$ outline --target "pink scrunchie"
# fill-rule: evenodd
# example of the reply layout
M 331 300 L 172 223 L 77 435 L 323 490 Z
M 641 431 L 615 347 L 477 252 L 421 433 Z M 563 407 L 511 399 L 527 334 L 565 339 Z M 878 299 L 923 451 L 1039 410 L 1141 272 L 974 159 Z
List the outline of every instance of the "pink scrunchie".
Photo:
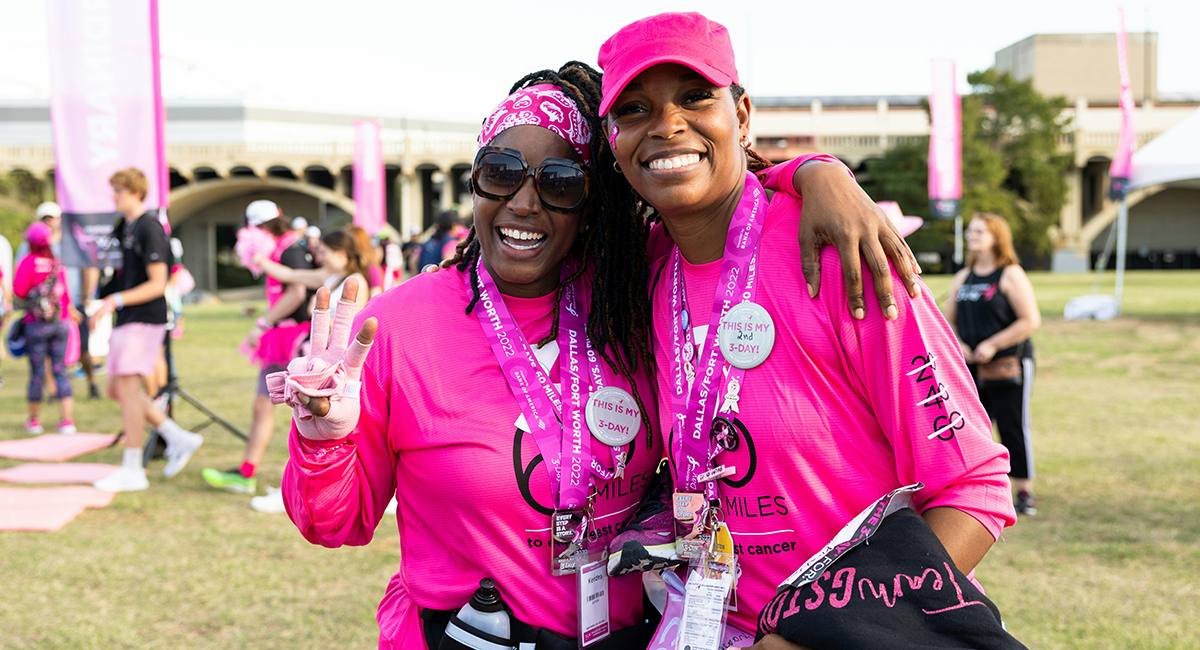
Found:
M 555 86 L 548 84 L 538 84 L 521 89 L 510 95 L 498 105 L 484 123 L 478 140 L 480 147 L 489 145 L 501 132 L 515 126 L 526 125 L 541 126 L 563 137 L 581 157 L 585 165 L 591 166 L 590 147 L 591 131 L 584 117 L 574 102 Z
M 298 398 L 299 393 L 311 397 L 328 397 L 332 402 L 341 399 L 348 377 L 343 360 L 331 365 L 318 358 L 305 358 L 293 359 L 287 370 L 269 374 L 265 379 L 272 404 L 285 404 L 294 409 L 297 416 L 302 420 L 314 417 Z M 312 367 L 305 368 L 305 364 Z

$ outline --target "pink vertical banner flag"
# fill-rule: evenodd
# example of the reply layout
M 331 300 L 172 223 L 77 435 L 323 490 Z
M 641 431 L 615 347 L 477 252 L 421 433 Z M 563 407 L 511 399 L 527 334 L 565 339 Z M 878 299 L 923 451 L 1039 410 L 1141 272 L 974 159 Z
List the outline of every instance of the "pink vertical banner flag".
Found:
M 164 222 L 169 186 L 165 152 L 165 111 L 161 92 L 157 0 L 108 0 L 101 2 L 66 0 L 47 0 L 51 88 L 50 109 L 56 164 L 55 177 L 58 202 L 63 210 L 63 262 L 69 266 L 87 267 L 120 265 L 120 249 L 109 237 L 115 217 L 110 178 L 118 170 L 134 167 L 142 171 L 150 182 L 144 203 L 146 210 L 159 210 L 159 220 Z
M 1111 179 L 1110 197 L 1114 199 L 1122 199 L 1126 194 L 1129 180 L 1132 175 L 1132 157 L 1137 145 L 1136 131 L 1134 121 L 1134 113 L 1135 103 L 1132 91 L 1128 69 L 1128 39 L 1124 24 L 1124 16 L 1123 9 L 1118 9 L 1119 23 L 1117 34 L 1117 46 L 1120 88 L 1119 100 L 1121 115 L 1121 124 L 1118 148 L 1110 166 L 1109 174 Z
M 355 138 L 355 146 L 353 168 L 353 195 L 356 205 L 356 212 L 352 221 L 372 235 L 377 235 L 386 224 L 384 170 L 381 134 L 381 124 L 373 120 L 359 120 L 354 122 Z
M 932 217 L 946 219 L 959 216 L 962 192 L 961 101 L 956 88 L 955 62 L 948 60 L 932 60 L 932 89 L 929 99 L 931 118 L 928 187 Z
M 51 120 L 55 148 L 57 199 L 64 212 L 81 214 L 113 212 L 112 191 L 108 181 L 114 172 L 134 166 L 147 175 L 150 185 L 145 204 L 148 210 L 164 206 L 161 189 L 166 175 L 162 124 L 164 116 L 158 75 L 157 0 L 108 0 L 104 2 L 79 2 L 72 0 L 48 0 L 51 83 Z

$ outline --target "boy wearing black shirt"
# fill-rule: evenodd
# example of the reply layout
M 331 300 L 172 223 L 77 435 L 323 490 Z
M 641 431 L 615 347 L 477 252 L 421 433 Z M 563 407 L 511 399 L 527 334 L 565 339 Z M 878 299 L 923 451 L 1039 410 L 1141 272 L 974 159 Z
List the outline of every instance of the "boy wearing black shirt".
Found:
M 142 450 L 144 426 L 148 421 L 167 442 L 165 476 L 170 478 L 180 471 L 203 442 L 202 436 L 185 430 L 156 408 L 143 390 L 144 377 L 152 376 L 166 336 L 167 304 L 164 297 L 171 255 L 169 242 L 162 225 L 154 214 L 144 211 L 143 203 L 149 183 L 141 171 L 131 168 L 117 172 L 111 179 L 116 210 L 123 217 L 114 224 L 113 237 L 121 247 L 121 263 L 112 280 L 99 291 L 104 305 L 90 318 L 89 327 L 116 311 L 116 319 L 110 338 L 108 395 L 121 404 L 124 452 L 121 467 L 111 475 L 94 483 L 97 489 L 113 492 L 143 490 L 149 485 L 142 467 Z

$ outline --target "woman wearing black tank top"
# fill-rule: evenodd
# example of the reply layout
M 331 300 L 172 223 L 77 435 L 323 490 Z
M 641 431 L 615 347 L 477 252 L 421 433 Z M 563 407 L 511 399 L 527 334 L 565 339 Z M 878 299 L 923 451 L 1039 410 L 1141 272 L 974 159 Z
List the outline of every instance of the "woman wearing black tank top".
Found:
M 1011 232 L 1004 218 L 994 214 L 976 213 L 965 234 L 968 251 L 967 266 L 956 274 L 944 310 L 947 320 L 958 336 L 963 355 L 978 383 L 981 402 L 997 426 L 1002 443 L 1010 450 L 1011 472 L 1017 514 L 1036 515 L 1032 494 L 1034 467 L 1031 439 L 1030 399 L 1034 369 L 1031 335 L 1042 323 L 1032 285 L 1019 263 L 1012 244 Z

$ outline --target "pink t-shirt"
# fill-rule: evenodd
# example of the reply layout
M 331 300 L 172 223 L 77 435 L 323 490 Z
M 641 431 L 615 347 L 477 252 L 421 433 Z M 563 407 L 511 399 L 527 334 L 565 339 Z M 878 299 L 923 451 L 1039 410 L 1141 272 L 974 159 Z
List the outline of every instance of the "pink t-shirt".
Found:
M 362 378 L 362 414 L 355 432 L 341 442 L 316 443 L 300 438 L 294 428 L 290 438 L 291 458 L 284 474 L 283 489 L 289 514 L 307 540 L 330 547 L 368 544 L 390 498 L 395 494 L 402 552 L 400 570 L 392 579 L 378 611 L 381 648 L 424 648 L 418 608 L 455 609 L 465 605 L 483 577 L 493 577 L 519 620 L 571 637 L 576 637 L 575 576 L 550 576 L 549 526 L 552 503 L 548 474 L 535 438 L 517 427 L 521 409 L 503 376 L 475 313 L 465 314 L 470 295 L 457 268 L 421 275 L 372 300 L 356 320 L 379 318 L 378 334 L 366 360 Z M 634 441 L 624 479 L 597 482 L 596 514 L 602 535 L 595 544 L 607 544 L 615 530 L 631 517 L 662 456 L 660 435 L 654 430 L 649 449 L 644 431 Z M 505 303 L 533 346 L 551 330 L 553 296 L 524 300 L 505 297 Z M 632 626 L 641 616 L 641 577 L 637 575 L 611 580 L 610 605 L 614 630 Z M 656 426 L 658 417 L 651 385 L 641 367 L 638 390 Z M 543 348 L 538 358 L 552 369 L 551 379 L 558 382 L 556 356 Z M 628 382 L 606 370 L 608 383 L 630 390 Z M 601 455 L 602 463 L 612 468 L 611 456 Z M 593 451 L 608 450 L 594 440 Z
M 777 192 L 767 212 L 759 258 L 761 269 L 756 301 L 770 313 L 777 331 L 773 351 L 763 364 L 746 372 L 736 417 L 749 430 L 736 451 L 720 453 L 715 464 L 734 465 L 738 471 L 720 484 L 723 511 L 733 536 L 742 571 L 737 590 L 738 610 L 730 614 L 730 622 L 745 630 L 754 630 L 759 612 L 776 592 L 776 586 L 826 543 L 860 510 L 896 487 L 922 481 L 927 486 L 914 499 L 919 510 L 948 505 L 974 515 L 994 537 L 1015 521 L 1007 477 L 1009 466 L 1006 448 L 992 441 L 991 428 L 953 336 L 926 286 L 915 301 L 902 290 L 897 293 L 899 320 L 886 322 L 876 302 L 867 300 L 865 320 L 857 321 L 850 316 L 837 251 L 831 246 L 822 250 L 822 286 L 818 299 L 807 298 L 797 242 L 800 200 Z M 658 356 L 659 414 L 663 432 L 671 431 L 670 352 L 670 269 L 657 273 L 670 256 L 657 260 L 652 267 L 655 349 Z M 706 331 L 721 264 L 684 266 L 692 326 Z M 960 423 L 939 438 L 927 436 L 950 422 Z M 937 393 L 944 386 L 949 397 L 918 404 Z M 678 453 L 679 440 L 669 432 L 674 451 Z M 918 372 L 933 357 L 936 364 Z
M 55 261 L 53 257 L 38 255 L 31 253 L 23 258 L 14 272 L 13 285 L 13 292 L 16 297 L 23 299 L 27 297 L 31 289 L 45 280 L 53 269 Z M 60 320 L 66 320 L 70 318 L 69 312 L 70 300 L 67 281 L 64 267 L 60 266 L 57 287 L 61 291 L 60 310 Z M 32 313 L 25 313 L 24 320 L 28 324 L 34 321 Z
M 274 278 L 268 275 L 265 281 L 265 289 L 266 297 L 269 309 L 275 305 L 283 294 L 285 289 L 285 284 Z M 284 251 L 301 238 L 293 231 L 289 231 L 277 240 L 276 247 L 270 256 L 271 262 L 280 263 Z

